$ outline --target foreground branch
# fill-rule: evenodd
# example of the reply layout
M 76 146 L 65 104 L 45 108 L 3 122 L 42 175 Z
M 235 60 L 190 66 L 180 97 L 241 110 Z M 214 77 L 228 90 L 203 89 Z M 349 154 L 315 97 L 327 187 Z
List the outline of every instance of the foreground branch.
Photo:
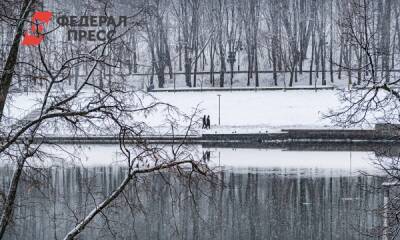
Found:
M 165 169 L 169 169 L 179 165 L 186 164 L 191 164 L 192 168 L 196 171 L 204 175 L 206 173 L 200 170 L 195 162 L 191 160 L 187 160 L 185 161 L 171 162 L 171 163 L 159 165 L 152 168 L 140 169 L 133 171 L 129 174 L 126 177 L 117 189 L 113 191 L 110 195 L 97 206 L 81 221 L 65 236 L 64 240 L 71 240 L 73 239 L 84 230 L 94 217 L 100 213 L 114 200 L 122 193 L 128 184 L 137 174 L 148 173 L 157 171 Z

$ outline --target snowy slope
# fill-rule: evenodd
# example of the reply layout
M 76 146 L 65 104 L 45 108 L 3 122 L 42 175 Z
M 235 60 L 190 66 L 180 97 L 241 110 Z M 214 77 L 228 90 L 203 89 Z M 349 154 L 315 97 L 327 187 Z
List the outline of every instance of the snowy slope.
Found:
M 247 92 L 204 92 L 156 93 L 152 94 L 161 101 L 167 102 L 178 107 L 183 111 L 188 112 L 198 105 L 202 110 L 202 114 L 210 115 L 212 127 L 211 131 L 226 132 L 224 131 L 250 132 L 284 128 L 291 127 L 315 127 L 320 128 L 332 126 L 332 123 L 326 119 L 321 119 L 323 113 L 327 113 L 328 110 L 340 105 L 335 91 L 331 90 L 322 90 L 317 92 L 309 90 L 300 90 L 298 91 L 269 91 Z M 221 126 L 218 127 L 218 95 L 221 94 Z
M 336 90 L 318 90 L 320 91 L 308 90 L 285 91 L 260 91 L 228 92 L 224 91 L 218 92 L 176 92 L 178 93 L 166 92 L 152 93 L 152 95 L 160 101 L 176 106 L 181 111 L 185 113 L 190 114 L 194 112 L 196 108 L 199 109 L 199 118 L 205 114 L 210 116 L 212 126 L 211 130 L 203 130 L 204 132 L 217 133 L 225 132 L 228 133 L 278 131 L 284 128 L 321 128 L 334 127 L 329 119 L 322 119 L 322 115 L 330 109 L 334 109 L 340 105 Z M 40 106 L 33 99 L 37 98 L 40 94 L 37 93 L 33 94 L 16 94 L 8 104 L 7 114 L 12 116 L 18 118 L 29 113 L 29 110 L 33 110 L 35 105 Z M 159 111 L 145 117 L 141 116 L 138 119 L 145 121 L 148 125 L 165 132 L 165 112 Z M 218 126 L 219 107 L 218 102 L 218 95 L 221 95 L 221 125 Z

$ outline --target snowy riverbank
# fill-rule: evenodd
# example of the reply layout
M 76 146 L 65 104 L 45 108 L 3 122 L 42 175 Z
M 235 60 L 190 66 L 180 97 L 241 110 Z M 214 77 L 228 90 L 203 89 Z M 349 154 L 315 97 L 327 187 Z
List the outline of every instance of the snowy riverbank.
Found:
M 192 113 L 196 108 L 200 111 L 199 116 L 210 115 L 212 125 L 210 130 L 199 129 L 199 134 L 204 133 L 255 133 L 278 132 L 282 129 L 299 128 L 317 129 L 336 128 L 329 119 L 323 119 L 323 114 L 340 105 L 337 95 L 337 91 L 333 90 L 322 90 L 318 91 L 302 90 L 296 91 L 269 91 L 247 92 L 180 92 L 176 93 L 164 92 L 152 93 L 152 95 L 160 101 L 170 104 L 177 107 L 181 111 L 188 114 Z M 31 94 L 21 93 L 19 94 L 14 94 L 6 108 L 6 114 L 14 118 L 19 119 L 28 114 L 34 109 L 40 106 L 40 100 L 41 94 L 37 93 Z M 165 127 L 163 124 L 165 119 L 164 112 L 153 112 L 151 115 L 146 117 L 144 121 L 161 133 Z M 219 108 L 220 110 L 220 125 L 218 124 L 219 118 Z M 220 95 L 220 109 L 219 106 L 219 99 L 218 95 Z

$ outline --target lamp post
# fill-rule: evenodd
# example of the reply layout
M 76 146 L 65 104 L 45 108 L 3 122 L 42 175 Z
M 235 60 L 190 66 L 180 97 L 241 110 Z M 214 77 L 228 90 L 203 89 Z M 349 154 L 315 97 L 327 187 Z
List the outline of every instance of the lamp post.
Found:
M 220 116 L 221 108 L 221 103 L 220 98 L 221 100 L 221 94 L 216 95 L 218 96 L 218 125 L 220 125 L 221 121 L 220 122 L 221 118 L 221 114 Z

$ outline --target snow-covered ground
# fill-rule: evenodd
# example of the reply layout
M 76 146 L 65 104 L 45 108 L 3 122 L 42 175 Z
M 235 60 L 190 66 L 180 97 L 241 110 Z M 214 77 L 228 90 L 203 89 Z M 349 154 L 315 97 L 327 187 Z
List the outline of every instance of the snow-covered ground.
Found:
M 4 114 L 7 118 L 16 119 L 20 119 L 29 114 L 34 108 L 39 107 L 38 103 L 38 99 L 43 94 L 38 92 L 34 93 L 17 93 L 13 92 L 8 95 L 8 96 Z
M 157 99 L 175 106 L 185 113 L 193 113 L 197 107 L 200 111 L 200 116 L 206 115 L 210 115 L 211 123 L 211 130 L 200 130 L 205 133 L 229 133 L 272 132 L 287 128 L 332 128 L 334 124 L 328 119 L 324 119 L 321 117 L 331 109 L 337 108 L 340 104 L 335 90 L 321 90 L 317 91 L 309 90 L 283 91 L 244 91 L 228 92 L 224 91 L 218 92 L 165 92 L 151 93 Z M 28 113 L 39 106 L 35 100 L 41 93 L 28 94 L 20 93 L 12 96 L 6 107 L 6 114 L 15 118 L 21 118 Z M 162 126 L 165 119 L 164 112 L 155 112 L 151 115 L 146 117 L 145 122 L 156 128 Z M 219 99 L 218 95 L 220 95 L 220 119 L 221 125 L 218 124 L 219 116 Z
M 339 101 L 334 90 L 321 90 L 316 92 L 309 90 L 300 90 L 296 91 L 265 91 L 249 92 L 245 91 L 241 92 L 198 92 L 160 93 L 153 93 L 154 96 L 160 100 L 179 107 L 183 111 L 188 112 L 197 106 L 202 110 L 202 115 L 210 115 L 212 125 L 211 130 L 203 130 L 203 132 L 217 133 L 231 133 L 276 131 L 285 128 L 318 128 L 333 127 L 331 121 L 327 119 L 322 119 L 322 115 L 335 108 L 339 105 Z M 220 118 L 221 126 L 218 125 L 219 111 L 219 99 L 218 95 L 220 95 L 221 105 L 220 110 L 221 120 Z

